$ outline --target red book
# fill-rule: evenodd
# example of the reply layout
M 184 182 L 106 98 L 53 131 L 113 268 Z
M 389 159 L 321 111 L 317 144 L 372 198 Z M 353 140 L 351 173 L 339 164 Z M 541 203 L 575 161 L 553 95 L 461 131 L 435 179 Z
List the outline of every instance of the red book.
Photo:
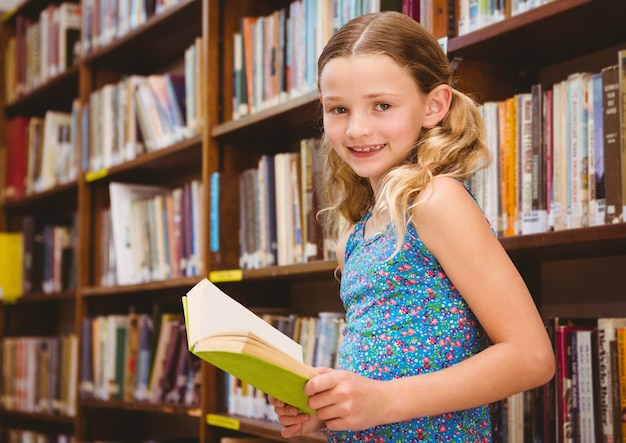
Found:
M 25 117 L 17 117 L 6 121 L 5 145 L 6 149 L 5 166 L 6 168 L 4 182 L 4 196 L 7 201 L 13 201 L 18 200 L 24 197 L 27 159 L 27 136 L 28 132 L 29 118 Z
M 574 430 L 576 426 L 573 414 L 573 400 L 574 390 L 572 375 L 572 343 L 571 338 L 573 330 L 591 330 L 593 327 L 594 319 L 586 321 L 582 320 L 578 321 L 569 321 L 568 324 L 557 324 L 554 331 L 556 363 L 557 368 L 556 373 L 556 401 L 557 423 L 557 439 L 558 443 L 573 443 L 574 439 Z

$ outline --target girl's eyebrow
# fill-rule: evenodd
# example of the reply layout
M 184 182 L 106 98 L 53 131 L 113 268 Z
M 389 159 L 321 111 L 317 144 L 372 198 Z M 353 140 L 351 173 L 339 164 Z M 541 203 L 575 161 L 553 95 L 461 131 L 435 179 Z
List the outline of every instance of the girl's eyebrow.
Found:
M 391 92 L 383 92 L 385 91 L 381 92 L 371 93 L 364 96 L 364 98 L 369 99 L 374 99 L 378 98 L 382 96 L 401 96 L 401 94 L 399 94 Z M 323 101 L 327 101 L 331 102 L 336 101 L 341 101 L 342 99 L 340 97 L 336 96 L 323 96 L 322 99 Z
M 342 100 L 340 97 L 336 96 L 322 96 L 322 101 L 327 102 L 325 101 L 332 102 L 338 102 Z

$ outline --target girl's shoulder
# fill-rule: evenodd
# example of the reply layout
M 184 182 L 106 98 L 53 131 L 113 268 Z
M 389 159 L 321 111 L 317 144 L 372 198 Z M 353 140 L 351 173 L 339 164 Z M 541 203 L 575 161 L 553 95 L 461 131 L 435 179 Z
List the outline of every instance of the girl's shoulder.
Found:
M 420 193 L 417 198 L 415 207 L 422 207 L 439 208 L 443 205 L 455 204 L 455 201 L 469 199 L 474 200 L 473 196 L 463 182 L 455 178 L 447 176 L 435 176 L 425 187 Z
M 464 183 L 454 178 L 446 176 L 437 176 L 430 182 L 418 196 L 416 202 L 411 211 L 412 220 L 415 226 L 430 230 L 432 228 L 438 231 L 446 227 L 458 228 L 470 218 L 478 217 L 484 218 L 482 211 L 471 193 Z

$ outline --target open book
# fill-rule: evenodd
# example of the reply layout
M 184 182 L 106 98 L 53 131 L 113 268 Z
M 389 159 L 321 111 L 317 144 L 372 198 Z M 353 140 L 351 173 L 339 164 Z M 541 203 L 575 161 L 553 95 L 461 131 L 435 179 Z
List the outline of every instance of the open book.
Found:
M 303 391 L 304 384 L 316 373 L 302 361 L 302 346 L 227 295 L 205 278 L 196 284 L 182 299 L 186 323 L 189 349 L 193 354 L 240 379 L 269 395 L 308 413 L 315 412 L 307 406 L 307 397 Z

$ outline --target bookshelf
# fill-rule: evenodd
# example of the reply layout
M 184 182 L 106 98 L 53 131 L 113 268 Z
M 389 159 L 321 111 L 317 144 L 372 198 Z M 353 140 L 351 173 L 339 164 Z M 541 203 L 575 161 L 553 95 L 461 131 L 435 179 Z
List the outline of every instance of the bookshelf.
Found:
M 205 265 L 198 261 L 195 269 L 172 278 L 128 285 L 103 284 L 105 271 L 102 252 L 108 249 L 102 214 L 110 208 L 109 185 L 114 182 L 148 185 L 161 185 L 173 190 L 192 182 L 201 183 L 207 150 L 203 125 L 207 90 L 203 75 L 208 70 L 201 64 L 208 62 L 205 23 L 208 2 L 200 0 L 168 1 L 169 6 L 120 32 L 109 31 L 109 40 L 90 34 L 91 48 L 78 54 L 74 64 L 29 88 L 17 88 L 22 93 L 9 98 L 3 84 L 7 81 L 6 70 L 2 70 L 2 134 L 4 139 L 6 122 L 18 116 L 43 118 L 49 110 L 75 113 L 74 146 L 80 173 L 70 181 L 60 179 L 43 189 L 26 191 L 22 199 L 1 201 L 0 225 L 4 231 L 22 232 L 25 218 L 33 218 L 37 232 L 46 224 L 66 224 L 74 227 L 71 260 L 66 266 L 73 271 L 71 283 L 67 287 L 47 289 L 40 287 L 23 295 L 16 304 L 2 303 L 0 310 L 1 338 L 7 342 L 37 337 L 74 336 L 81 344 L 87 340 L 83 326 L 86 319 L 123 317 L 133 313 L 149 316 L 166 312 L 181 313 L 180 297 L 205 273 Z M 195 397 L 183 402 L 163 399 L 138 401 L 131 399 L 103 399 L 86 388 L 81 371 L 86 368 L 84 349 L 74 349 L 73 391 L 76 397 L 73 411 L 57 410 L 51 413 L 41 409 L 40 392 L 27 394 L 34 406 L 6 402 L 0 409 L 0 439 L 18 441 L 20 432 L 33 432 L 58 438 L 70 436 L 79 441 L 125 440 L 130 441 L 211 441 L 210 432 L 199 419 L 209 388 L 197 383 Z M 95 119 L 94 93 L 109 85 L 118 85 L 129 76 L 150 76 L 181 75 L 186 67 L 186 50 L 196 46 L 195 81 L 197 105 L 196 126 L 182 136 L 171 139 L 158 150 L 137 153 L 127 161 L 90 163 L 96 147 L 86 118 Z M 5 50 L 24 22 L 39 23 L 43 11 L 59 6 L 61 1 L 26 0 L 5 16 L 2 25 L 3 67 L 11 60 Z M 94 5 L 93 1 L 75 2 L 85 11 Z M 11 383 L 3 382 L 3 395 L 8 394 Z M 5 368 L 10 358 L 3 354 Z
M 82 327 L 84 318 L 135 313 L 181 312 L 180 297 L 205 275 L 247 305 L 268 308 L 285 308 L 303 315 L 315 315 L 322 311 L 341 311 L 338 282 L 334 278 L 336 262 L 331 259 L 227 273 L 238 268 L 239 248 L 224 251 L 225 263 L 212 261 L 207 230 L 197 252 L 202 259 L 194 274 L 121 285 L 103 285 L 105 243 L 103 213 L 110 208 L 109 185 L 114 182 L 164 186 L 173 189 L 195 179 L 204 186 L 199 198 L 204 208 L 210 207 L 209 185 L 212 172 L 237 174 L 256 165 L 260 155 L 298 150 L 299 140 L 319 135 L 317 91 L 312 90 L 233 121 L 233 34 L 239 30 L 243 16 L 264 16 L 289 5 L 290 1 L 227 0 L 181 0 L 131 30 L 79 57 L 77 63 L 16 99 L 7 101 L 3 87 L 0 134 L 4 139 L 7 121 L 18 116 L 43 117 L 47 110 L 71 112 L 75 102 L 89 104 L 92 93 L 129 75 L 180 73 L 184 68 L 184 51 L 202 37 L 199 49 L 198 120 L 202 122 L 195 133 L 164 147 L 109 166 L 92 169 L 84 166 L 77 178 L 16 200 L 0 202 L 0 229 L 20 233 L 24 218 L 33 216 L 38 224 L 75 224 L 74 258 L 75 284 L 49 293 L 39 290 L 24 296 L 16 304 L 0 303 L 0 338 L 68 335 L 84 338 Z M 597 70 L 616 62 L 616 50 L 626 47 L 626 29 L 622 24 L 626 4 L 609 0 L 555 0 L 528 12 L 458 37 L 449 37 L 447 45 L 450 57 L 458 60 L 458 88 L 475 95 L 480 102 L 505 99 L 539 82 L 547 86 L 580 69 Z M 281 441 L 277 423 L 227 414 L 224 374 L 203 363 L 200 370 L 199 402 L 190 406 L 163 402 L 107 400 L 80 395 L 80 379 L 76 379 L 76 410 L 74 416 L 0 408 L 0 431 L 5 437 L 10 429 L 23 428 L 45 433 L 73 435 L 79 442 L 111 439 L 218 442 L 220 437 L 247 434 Z M 623 271 L 626 260 L 626 223 L 502 238 L 502 243 L 524 276 L 545 319 L 554 316 L 595 317 L 626 314 L 626 306 L 621 299 L 624 284 Z M 26 0 L 2 22 L 2 51 L 16 30 L 18 15 L 34 19 L 54 1 Z M 238 221 L 234 214 L 224 214 L 229 222 L 221 227 L 223 237 L 238 239 Z M 322 434 L 293 439 L 298 442 L 325 442 Z M 236 188 L 225 195 L 238 200 Z M 204 210 L 202 226 L 207 226 L 208 210 Z M 89 164 L 80 153 L 81 165 Z M 80 141 L 87 134 L 78 132 Z

